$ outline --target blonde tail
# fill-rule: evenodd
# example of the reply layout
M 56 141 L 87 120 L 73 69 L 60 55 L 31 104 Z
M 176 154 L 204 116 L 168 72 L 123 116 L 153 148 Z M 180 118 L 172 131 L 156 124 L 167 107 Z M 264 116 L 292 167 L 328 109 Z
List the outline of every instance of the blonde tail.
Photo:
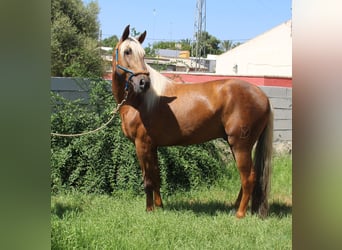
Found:
M 270 189 L 271 167 L 273 143 L 273 121 L 274 117 L 272 108 L 270 105 L 270 112 L 269 119 L 267 125 L 264 130 L 260 136 L 256 147 L 254 159 L 254 164 L 256 172 L 256 181 L 254 189 L 252 196 L 252 213 L 257 213 L 263 218 L 267 216 L 269 207 L 268 201 L 268 197 Z

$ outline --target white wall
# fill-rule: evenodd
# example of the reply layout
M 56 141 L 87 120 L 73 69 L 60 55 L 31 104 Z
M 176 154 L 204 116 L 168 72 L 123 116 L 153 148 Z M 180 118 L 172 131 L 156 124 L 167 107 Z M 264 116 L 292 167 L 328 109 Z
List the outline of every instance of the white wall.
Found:
M 292 47 L 291 20 L 290 20 L 274 28 L 225 53 L 217 57 L 216 66 L 216 73 L 226 75 L 241 75 L 264 76 L 281 76 L 292 77 Z M 234 66 L 237 65 L 237 72 L 234 71 Z

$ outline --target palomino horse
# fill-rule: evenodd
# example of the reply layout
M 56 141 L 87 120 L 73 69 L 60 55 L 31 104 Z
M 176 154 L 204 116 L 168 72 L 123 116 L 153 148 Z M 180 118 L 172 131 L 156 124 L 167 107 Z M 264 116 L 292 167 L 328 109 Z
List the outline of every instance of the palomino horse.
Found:
M 147 65 L 144 61 L 144 50 L 141 45 L 145 38 L 146 31 L 136 38 L 129 37 L 129 24 L 125 29 L 120 40 L 113 51 L 113 62 L 112 91 L 117 103 L 123 102 L 120 111 L 123 132 L 135 145 L 138 159 L 142 172 L 146 197 L 146 211 L 152 211 L 155 207 L 162 207 L 163 205 L 160 193 L 160 171 L 158 166 L 157 151 L 158 146 L 185 145 L 196 144 L 217 138 L 224 138 L 228 143 L 234 156 L 240 174 L 241 184 L 241 189 L 235 204 L 237 208 L 236 216 L 240 218 L 245 216 L 250 198 L 252 198 L 251 211 L 263 217 L 267 215 L 268 205 L 269 180 L 271 172 L 272 136 L 273 132 L 273 113 L 268 98 L 258 87 L 243 81 L 230 79 L 190 84 L 177 83 L 165 77 Z M 252 161 L 252 149 L 257 140 L 254 161 Z

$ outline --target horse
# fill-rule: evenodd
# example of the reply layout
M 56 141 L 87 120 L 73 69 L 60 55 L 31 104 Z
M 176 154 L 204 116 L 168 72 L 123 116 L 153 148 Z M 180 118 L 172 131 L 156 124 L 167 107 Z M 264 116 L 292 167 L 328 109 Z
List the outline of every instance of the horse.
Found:
M 135 144 L 136 154 L 142 172 L 144 189 L 146 196 L 146 211 L 152 211 L 157 207 L 163 207 L 160 189 L 161 184 L 158 164 L 157 147 L 164 146 L 199 144 L 213 139 L 222 138 L 228 143 L 240 175 L 241 187 L 235 203 L 236 209 L 236 217 L 244 218 L 251 198 L 251 214 L 257 214 L 262 218 L 266 217 L 269 209 L 268 198 L 270 184 L 273 128 L 273 111 L 268 98 L 260 88 L 250 83 L 235 79 L 228 79 L 186 84 L 172 81 L 161 74 L 144 62 L 145 51 L 141 45 L 146 38 L 146 30 L 137 37 L 129 37 L 130 28 L 129 24 L 124 30 L 120 39 L 113 51 L 112 70 L 112 93 L 117 103 L 123 103 L 119 110 L 122 130 L 125 136 Z M 254 160 L 251 159 L 254 151 Z

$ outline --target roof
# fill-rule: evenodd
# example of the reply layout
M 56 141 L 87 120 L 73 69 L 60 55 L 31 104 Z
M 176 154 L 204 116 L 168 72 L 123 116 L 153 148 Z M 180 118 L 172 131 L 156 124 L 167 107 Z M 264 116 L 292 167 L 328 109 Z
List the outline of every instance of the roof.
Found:
M 105 51 L 110 51 L 114 49 L 111 47 L 106 47 L 102 46 L 97 49 L 99 49 Z
M 174 58 L 179 57 L 180 52 L 181 52 L 180 50 L 164 49 L 156 49 L 155 52 L 157 56 L 164 57 L 170 57 Z

